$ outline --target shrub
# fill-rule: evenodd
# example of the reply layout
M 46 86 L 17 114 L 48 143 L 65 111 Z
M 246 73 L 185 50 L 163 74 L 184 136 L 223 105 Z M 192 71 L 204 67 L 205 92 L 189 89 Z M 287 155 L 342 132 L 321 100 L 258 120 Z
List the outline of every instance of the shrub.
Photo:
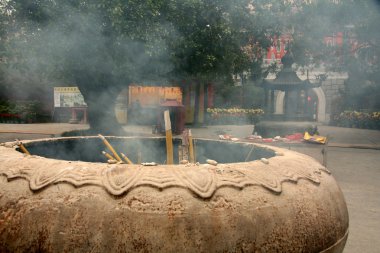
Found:
M 0 101 L 0 122 L 11 123 L 18 123 L 29 122 L 27 123 L 37 122 L 39 117 L 41 114 L 41 103 L 38 101 L 18 101 L 14 102 L 4 101 Z
M 235 124 L 233 125 L 240 124 L 257 124 L 260 120 L 261 116 L 265 113 L 262 109 L 252 109 L 230 108 L 208 108 L 207 113 L 208 123 L 211 124 Z
M 354 128 L 373 129 L 380 129 L 380 112 L 375 112 L 369 113 L 365 112 L 349 111 L 345 111 L 341 113 L 336 115 L 332 118 L 331 124 L 337 126 Z

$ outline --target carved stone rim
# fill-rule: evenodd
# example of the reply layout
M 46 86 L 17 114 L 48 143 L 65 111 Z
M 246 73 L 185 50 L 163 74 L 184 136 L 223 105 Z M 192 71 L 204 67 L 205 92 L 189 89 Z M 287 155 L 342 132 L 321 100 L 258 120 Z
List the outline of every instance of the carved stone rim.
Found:
M 304 179 L 316 185 L 321 183 L 322 172 L 330 174 L 328 170 L 311 157 L 281 148 L 244 142 L 234 142 L 237 144 L 252 145 L 272 150 L 283 155 L 268 158 L 269 164 L 259 161 L 218 164 L 217 166 L 209 165 L 161 165 L 153 167 L 147 167 L 140 165 L 117 164 L 113 165 L 101 163 L 64 161 L 36 156 L 26 156 L 15 150 L 16 142 L 1 143 L 0 150 L 0 175 L 4 176 L 9 180 L 20 178 L 26 179 L 32 191 L 42 190 L 54 184 L 67 183 L 77 187 L 89 185 L 97 186 L 102 188 L 112 195 L 123 195 L 138 187 L 150 187 L 162 190 L 175 187 L 188 190 L 196 196 L 202 198 L 211 198 L 219 188 L 226 187 L 241 189 L 251 186 L 260 186 L 276 194 L 281 194 L 283 182 L 290 182 L 296 184 L 300 179 Z M 24 143 L 56 141 L 71 139 L 80 139 L 97 138 L 93 136 L 85 137 L 50 138 L 26 141 Z M 144 138 L 164 138 L 162 137 L 112 137 L 129 139 Z M 207 141 L 209 139 L 198 139 Z

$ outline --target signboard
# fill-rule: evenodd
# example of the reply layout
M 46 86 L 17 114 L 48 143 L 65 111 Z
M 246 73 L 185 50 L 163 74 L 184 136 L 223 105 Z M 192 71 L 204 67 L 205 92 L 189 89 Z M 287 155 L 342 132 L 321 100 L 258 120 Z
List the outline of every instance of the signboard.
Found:
M 178 103 L 182 104 L 182 92 L 181 88 L 177 87 L 170 87 L 148 86 L 140 86 L 131 85 L 129 88 L 129 105 L 137 101 L 143 107 L 155 107 L 167 100 L 173 99 L 177 100 Z
M 79 87 L 54 87 L 54 107 L 87 107 L 87 106 L 84 100 L 83 96 L 78 88 Z

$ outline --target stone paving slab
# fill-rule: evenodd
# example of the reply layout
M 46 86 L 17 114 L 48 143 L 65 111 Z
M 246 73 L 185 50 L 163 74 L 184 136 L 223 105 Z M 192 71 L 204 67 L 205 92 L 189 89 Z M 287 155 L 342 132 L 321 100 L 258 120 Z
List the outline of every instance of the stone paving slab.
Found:
M 86 124 L 79 124 L 57 123 L 52 123 L 30 124 L 6 124 L 0 123 L 0 133 L 26 134 L 30 134 L 53 135 L 59 135 L 66 131 L 81 130 L 87 129 L 90 127 Z

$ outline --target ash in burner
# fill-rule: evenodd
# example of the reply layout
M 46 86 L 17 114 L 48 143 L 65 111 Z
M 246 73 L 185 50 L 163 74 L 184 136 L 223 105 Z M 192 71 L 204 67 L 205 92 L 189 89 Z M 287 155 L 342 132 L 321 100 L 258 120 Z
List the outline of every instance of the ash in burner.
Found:
M 24 145 L 31 154 L 53 159 L 73 161 L 99 162 L 106 163 L 108 159 L 101 152 L 106 150 L 103 141 L 96 136 L 90 137 L 82 137 L 68 138 L 48 139 L 43 141 L 26 143 Z M 200 139 L 194 139 L 194 146 L 196 162 L 205 163 L 209 159 L 214 160 L 220 163 L 227 163 L 246 162 L 276 156 L 273 150 L 248 143 L 235 143 L 216 140 Z M 162 137 L 107 137 L 107 139 L 114 149 L 120 153 L 126 154 L 132 163 L 154 162 L 158 164 L 166 164 L 166 140 Z M 178 158 L 179 148 L 181 145 L 181 139 L 173 138 L 174 164 L 180 164 L 180 159 Z

